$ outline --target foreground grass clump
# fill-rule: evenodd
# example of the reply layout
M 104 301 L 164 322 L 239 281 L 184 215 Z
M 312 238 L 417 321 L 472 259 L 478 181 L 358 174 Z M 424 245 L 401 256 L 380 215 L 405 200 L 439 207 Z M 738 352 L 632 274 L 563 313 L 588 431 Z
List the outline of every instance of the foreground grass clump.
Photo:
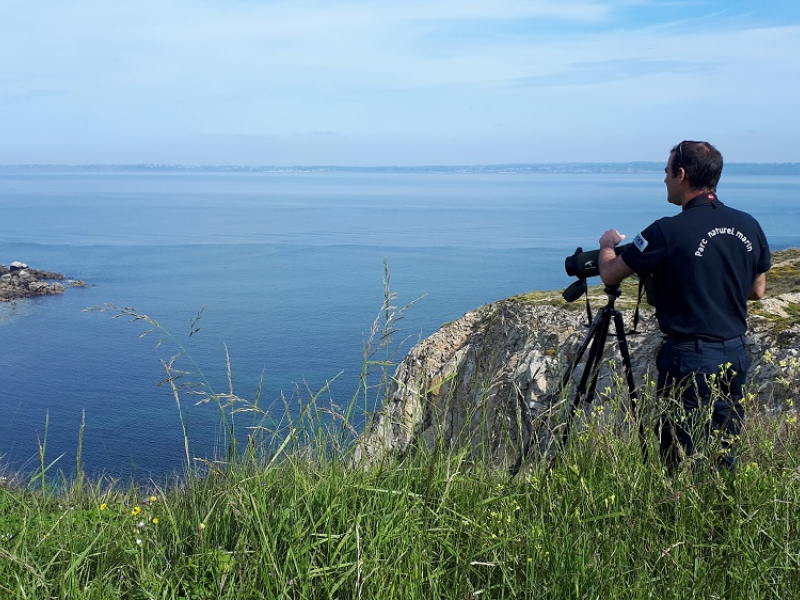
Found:
M 346 461 L 309 457 L 282 460 L 266 467 L 253 458 L 163 487 L 117 490 L 100 486 L 45 494 L 11 486 L 0 490 L 0 598 L 237 598 L 425 598 L 785 598 L 800 597 L 800 471 L 797 435 L 777 446 L 772 436 L 787 424 L 761 423 L 749 430 L 741 468 L 727 479 L 710 472 L 683 473 L 673 480 L 666 478 L 656 459 L 642 460 L 637 439 L 624 439 L 604 429 L 591 427 L 575 436 L 563 456 L 550 466 L 533 465 L 510 482 L 506 473 L 467 462 L 458 454 L 420 455 L 367 470 L 345 466 Z

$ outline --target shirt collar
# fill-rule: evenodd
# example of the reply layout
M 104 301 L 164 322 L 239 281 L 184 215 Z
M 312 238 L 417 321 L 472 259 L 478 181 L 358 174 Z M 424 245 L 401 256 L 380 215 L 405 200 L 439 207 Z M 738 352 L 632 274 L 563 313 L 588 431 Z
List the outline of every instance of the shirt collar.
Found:
M 712 205 L 710 206 L 720 205 L 722 204 L 715 192 L 702 192 L 683 205 L 682 210 L 687 210 L 695 207 Z

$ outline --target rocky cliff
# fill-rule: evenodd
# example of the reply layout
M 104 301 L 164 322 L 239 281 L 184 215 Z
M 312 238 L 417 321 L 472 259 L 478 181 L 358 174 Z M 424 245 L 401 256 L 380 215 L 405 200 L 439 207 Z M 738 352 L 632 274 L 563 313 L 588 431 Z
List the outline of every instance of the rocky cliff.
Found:
M 416 345 L 398 366 L 387 398 L 374 418 L 356 452 L 356 460 L 372 461 L 389 453 L 402 454 L 415 447 L 442 444 L 447 448 L 461 447 L 509 465 L 530 438 L 534 453 L 548 453 L 568 411 L 564 409 L 575 399 L 574 385 L 583 373 L 580 364 L 572 371 L 572 387 L 565 389 L 561 381 L 587 333 L 588 318 L 584 303 L 565 304 L 558 292 L 526 294 L 485 305 L 440 328 L 436 333 Z M 800 251 L 776 253 L 768 280 L 768 297 L 751 305 L 747 348 L 754 362 L 749 372 L 750 409 L 794 410 L 791 401 L 800 389 L 800 365 L 798 361 L 800 301 L 798 270 Z M 653 397 L 643 392 L 654 385 L 656 374 L 654 360 L 662 339 L 652 310 L 644 305 L 637 333 L 630 333 L 636 296 L 636 284 L 626 284 L 614 306 L 622 313 L 631 355 L 637 397 Z M 592 409 L 623 421 L 629 416 L 629 395 L 617 342 L 611 335 L 606 342 Z M 602 287 L 590 289 L 590 301 L 595 312 L 609 301 Z

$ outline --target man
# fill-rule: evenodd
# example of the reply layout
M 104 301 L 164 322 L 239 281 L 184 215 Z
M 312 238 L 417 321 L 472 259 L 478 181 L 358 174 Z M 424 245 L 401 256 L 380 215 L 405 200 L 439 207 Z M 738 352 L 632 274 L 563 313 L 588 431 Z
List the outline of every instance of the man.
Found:
M 761 299 L 766 290 L 766 273 L 771 265 L 771 256 L 765 236 L 758 222 L 748 214 L 726 206 L 717 198 L 716 189 L 723 166 L 722 155 L 708 142 L 683 141 L 671 150 L 665 170 L 667 201 L 682 208 L 679 214 L 657 220 L 636 236 L 629 248 L 617 256 L 615 248 L 624 237 L 613 229 L 606 231 L 600 239 L 599 270 L 602 281 L 607 285 L 617 284 L 634 272 L 642 279 L 652 275 L 652 287 L 648 294 L 665 338 L 657 359 L 659 396 L 666 402 L 658 427 L 662 457 L 671 471 L 677 467 L 682 449 L 686 456 L 694 456 L 698 442 L 707 442 L 712 431 L 721 437 L 718 465 L 729 468 L 734 466 L 733 442 L 739 434 L 744 414 L 741 404 L 742 388 L 750 362 L 745 347 L 747 300 Z

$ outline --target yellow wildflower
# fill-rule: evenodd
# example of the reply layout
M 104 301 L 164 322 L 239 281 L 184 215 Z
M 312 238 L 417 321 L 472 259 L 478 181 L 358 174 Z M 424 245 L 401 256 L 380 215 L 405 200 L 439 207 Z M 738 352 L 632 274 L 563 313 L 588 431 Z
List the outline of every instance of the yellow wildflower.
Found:
M 107 509 L 107 503 L 102 503 L 99 508 L 100 508 L 101 511 L 103 511 Z
M 157 524 L 159 523 L 159 519 L 157 518 L 153 518 L 152 521 L 153 524 Z
M 134 506 L 134 507 L 131 512 L 132 515 L 134 516 L 138 515 L 141 511 L 141 508 L 138 506 Z

